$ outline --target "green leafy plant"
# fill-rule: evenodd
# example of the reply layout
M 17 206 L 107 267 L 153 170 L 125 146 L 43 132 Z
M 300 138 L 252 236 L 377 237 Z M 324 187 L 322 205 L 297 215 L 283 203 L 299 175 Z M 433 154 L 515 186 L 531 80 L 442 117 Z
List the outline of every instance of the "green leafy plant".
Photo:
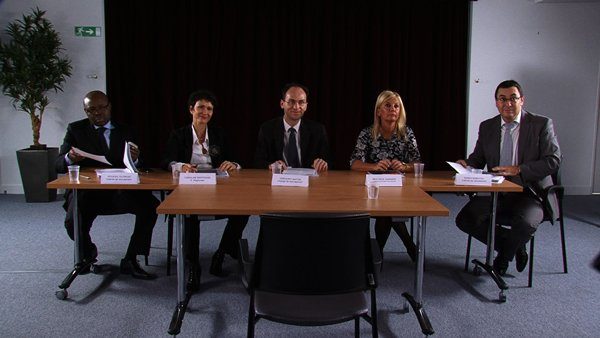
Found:
M 47 13 L 37 8 L 29 14 L 24 15 L 8 25 L 5 31 L 10 38 L 9 43 L 3 43 L 0 39 L 0 86 L 4 94 L 12 98 L 13 107 L 28 114 L 31 120 L 33 136 L 33 144 L 30 149 L 45 149 L 46 146 L 39 143 L 41 125 L 44 112 L 49 103 L 47 92 L 51 90 L 62 91 L 62 86 L 71 73 L 72 68 L 70 59 L 61 56 L 62 45 L 59 35 L 55 30 L 51 22 L 43 16 Z

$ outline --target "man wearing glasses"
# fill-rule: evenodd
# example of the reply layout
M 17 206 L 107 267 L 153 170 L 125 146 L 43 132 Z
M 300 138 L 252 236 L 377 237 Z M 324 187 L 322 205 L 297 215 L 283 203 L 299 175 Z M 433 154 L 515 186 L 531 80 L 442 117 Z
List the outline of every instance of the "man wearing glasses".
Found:
M 466 160 L 458 160 L 462 165 L 482 169 L 486 166 L 491 171 L 504 176 L 509 180 L 524 187 L 523 192 L 500 194 L 497 205 L 496 223 L 510 228 L 496 227 L 495 249 L 497 254 L 492 267 L 501 275 L 505 275 L 509 262 L 516 258 L 516 268 L 520 273 L 527 266 L 528 257 L 525 246 L 543 219 L 544 212 L 556 214 L 557 210 L 556 195 L 548 196 L 547 205 L 544 204 L 544 189 L 553 184 L 551 176 L 558 170 L 561 160 L 560 150 L 551 119 L 525 111 L 522 107 L 525 99 L 521 86 L 514 79 L 500 82 L 495 91 L 495 100 L 499 115 L 480 123 L 478 138 L 474 151 Z M 459 213 L 456 218 L 456 224 L 462 230 L 486 244 L 489 222 L 490 196 L 478 196 L 471 199 Z
M 327 136 L 323 124 L 302 118 L 308 106 L 308 88 L 295 82 L 284 86 L 280 105 L 284 113 L 283 117 L 276 118 L 263 123 L 259 130 L 258 139 L 254 162 L 256 168 L 267 168 L 272 169 L 276 166 L 284 169 L 288 167 L 299 168 L 313 168 L 318 172 L 322 172 L 328 169 L 327 161 L 329 152 Z
M 129 213 L 136 215 L 135 226 L 126 253 L 120 264 L 121 273 L 128 274 L 137 279 L 152 279 L 156 276 L 143 270 L 136 259 L 136 255 L 148 255 L 150 248 L 153 228 L 157 218 L 156 209 L 159 204 L 158 199 L 153 196 L 151 191 L 119 190 L 88 190 L 84 189 L 78 191 L 77 196 L 83 255 L 83 262 L 88 263 L 95 263 L 98 254 L 97 247 L 91 240 L 90 231 L 94 219 L 99 215 L 109 215 Z M 91 91 L 84 97 L 83 106 L 87 118 L 69 124 L 55 164 L 57 173 L 66 173 L 69 165 L 76 164 L 81 166 L 94 168 L 103 167 L 125 168 L 123 161 L 125 142 L 135 141 L 132 130 L 111 120 L 111 105 L 107 95 L 100 91 Z M 68 190 L 65 194 L 65 202 L 64 207 L 67 212 L 65 220 L 65 227 L 70 238 L 74 240 L 74 226 L 72 214 L 73 206 L 72 200 L 73 196 L 72 191 Z M 104 156 L 110 165 L 82 156 L 75 148 L 88 153 Z M 134 162 L 138 162 L 139 152 L 138 146 L 131 146 L 131 156 Z M 88 267 L 84 272 L 90 271 Z

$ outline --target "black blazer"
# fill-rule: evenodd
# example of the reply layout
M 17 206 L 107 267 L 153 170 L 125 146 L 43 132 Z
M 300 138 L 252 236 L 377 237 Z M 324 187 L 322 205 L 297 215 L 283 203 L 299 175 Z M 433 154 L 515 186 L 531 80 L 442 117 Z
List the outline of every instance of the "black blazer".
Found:
M 67 173 L 67 164 L 65 157 L 72 147 L 76 147 L 84 151 L 94 154 L 99 155 L 103 154 L 97 132 L 88 118 L 70 123 L 67 128 L 67 131 L 59 151 L 59 155 L 55 163 L 57 173 Z M 124 125 L 111 121 L 112 127 L 110 134 L 110 138 L 109 153 L 105 155 L 107 160 L 112 164 L 112 167 L 125 168 L 123 161 L 123 157 L 126 141 L 136 142 L 134 135 L 133 130 Z M 77 164 L 83 167 L 110 167 L 109 165 L 87 158 L 85 158 Z
M 176 162 L 189 163 L 192 155 L 193 137 L 193 133 L 191 124 L 185 126 L 172 131 L 167 142 L 165 150 L 162 157 L 161 166 L 164 170 L 169 170 L 170 163 L 174 161 Z M 235 161 L 233 151 L 229 144 L 228 138 L 224 129 L 208 124 L 209 153 L 213 168 L 218 168 L 224 160 Z
M 551 176 L 558 170 L 561 162 L 561 153 L 551 119 L 522 110 L 519 134 L 517 161 L 522 172 L 514 181 L 524 187 L 524 191 L 530 193 L 544 203 L 551 216 L 557 215 L 557 205 L 556 194 L 545 197 L 545 189 L 553 184 Z M 474 151 L 466 160 L 467 164 L 475 168 L 482 168 L 487 165 L 488 169 L 499 165 L 501 132 L 501 116 L 499 115 L 480 123 L 478 139 Z
M 283 160 L 284 138 L 285 131 L 283 121 L 283 117 L 279 117 L 270 120 L 262 124 L 259 131 L 257 145 L 254 160 L 255 167 L 261 169 L 266 169 L 272 163 L 278 160 Z M 318 122 L 302 119 L 299 132 L 302 167 L 306 168 L 310 168 L 316 158 L 320 158 L 328 162 L 329 155 L 329 148 L 327 136 L 324 126 Z

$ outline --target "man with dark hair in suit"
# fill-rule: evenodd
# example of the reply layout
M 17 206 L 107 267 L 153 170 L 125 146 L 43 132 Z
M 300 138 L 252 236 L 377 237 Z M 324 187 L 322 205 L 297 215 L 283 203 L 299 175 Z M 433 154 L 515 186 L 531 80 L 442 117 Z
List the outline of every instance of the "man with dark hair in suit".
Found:
M 96 262 L 97 252 L 97 247 L 92 241 L 89 233 L 94 219 L 99 215 L 110 215 L 128 213 L 136 215 L 135 225 L 125 257 L 121 260 L 120 267 L 121 273 L 130 274 L 135 278 L 142 279 L 151 279 L 156 276 L 143 270 L 136 259 L 136 255 L 148 255 L 150 248 L 153 228 L 157 218 L 156 209 L 159 203 L 158 199 L 153 196 L 151 191 L 121 190 L 79 190 L 77 198 L 83 260 L 86 264 Z M 84 97 L 83 106 L 87 118 L 68 124 L 67 131 L 56 162 L 56 169 L 58 173 L 66 173 L 68 165 L 75 164 L 85 167 L 108 167 L 105 163 L 100 162 L 81 156 L 74 148 L 90 153 L 105 156 L 111 167 L 124 168 L 123 157 L 126 142 L 135 140 L 132 130 L 111 120 L 111 105 L 107 95 L 100 91 L 91 91 Z M 67 212 L 65 220 L 65 227 L 70 238 L 74 240 L 74 233 L 72 191 L 68 190 L 65 195 L 65 203 L 64 207 Z M 138 162 L 139 152 L 138 146 L 131 146 L 131 156 L 134 162 Z
M 474 151 L 466 160 L 458 160 L 462 165 L 482 169 L 486 166 L 492 171 L 523 187 L 523 192 L 500 194 L 497 205 L 496 221 L 498 225 L 510 226 L 510 230 L 497 225 L 496 234 L 495 249 L 498 253 L 493 264 L 494 269 L 501 275 L 505 274 L 510 261 L 516 257 L 516 268 L 520 273 L 527 266 L 528 256 L 525 246 L 543 219 L 545 213 L 552 215 L 556 214 L 557 208 L 556 194 L 545 196 L 545 188 L 553 184 L 551 176 L 558 170 L 561 160 L 561 153 L 551 119 L 525 111 L 522 107 L 525 99 L 521 86 L 515 80 L 507 80 L 497 86 L 494 97 L 499 115 L 480 123 L 478 138 Z M 460 229 L 476 238 L 483 243 L 487 243 L 487 235 L 490 219 L 490 196 L 479 196 L 471 199 L 459 213 L 456 218 L 456 224 Z
M 263 123 L 259 130 L 258 139 L 254 162 L 256 168 L 272 168 L 275 162 L 284 169 L 288 167 L 301 167 L 305 168 L 312 167 L 318 172 L 322 172 L 328 169 L 328 162 L 329 148 L 325 127 L 320 123 L 302 118 L 308 106 L 308 89 L 303 85 L 296 83 L 291 83 L 284 86 L 280 105 L 284 113 L 283 117 L 278 117 Z

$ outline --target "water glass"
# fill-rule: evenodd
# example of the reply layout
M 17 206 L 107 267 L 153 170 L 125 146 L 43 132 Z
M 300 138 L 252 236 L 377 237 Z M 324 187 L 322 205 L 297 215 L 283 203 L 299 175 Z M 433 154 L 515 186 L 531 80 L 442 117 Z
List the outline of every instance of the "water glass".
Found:
M 421 163 L 417 162 L 415 163 L 414 164 L 414 176 L 417 177 L 421 177 L 423 176 L 424 168 L 424 163 Z
M 376 183 L 370 183 L 367 185 L 368 199 L 376 199 L 378 198 L 379 190 L 379 185 Z
M 72 183 L 79 183 L 79 176 L 80 166 L 78 165 L 69 165 L 68 168 L 69 181 Z

